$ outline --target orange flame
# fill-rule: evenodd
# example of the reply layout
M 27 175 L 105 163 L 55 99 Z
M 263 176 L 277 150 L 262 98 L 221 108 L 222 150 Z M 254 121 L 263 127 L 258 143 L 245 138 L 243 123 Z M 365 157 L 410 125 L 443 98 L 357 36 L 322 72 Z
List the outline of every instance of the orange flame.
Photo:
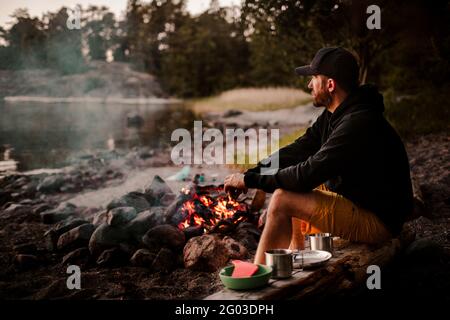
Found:
M 181 210 L 184 217 L 183 221 L 178 224 L 178 228 L 182 230 L 190 226 L 198 226 L 207 227 L 214 226 L 224 219 L 232 219 L 237 211 L 246 211 L 246 206 L 226 196 L 219 196 L 216 200 L 206 195 L 193 194 L 191 200 L 187 200 L 183 205 Z M 207 220 L 198 214 L 197 209 L 201 207 L 213 217 L 208 219 Z M 189 194 L 191 190 L 183 188 L 181 192 L 185 194 Z M 240 217 L 234 222 L 236 223 L 241 222 L 245 217 Z

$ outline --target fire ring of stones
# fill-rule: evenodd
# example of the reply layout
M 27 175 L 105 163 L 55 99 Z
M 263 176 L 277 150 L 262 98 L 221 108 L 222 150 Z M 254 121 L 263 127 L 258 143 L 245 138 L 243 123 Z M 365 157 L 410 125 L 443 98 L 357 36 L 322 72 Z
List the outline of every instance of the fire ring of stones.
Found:
M 86 218 L 83 210 L 69 203 L 62 204 L 55 209 L 44 210 L 39 214 L 43 223 L 53 225 L 44 235 L 48 250 L 65 254 L 61 263 L 79 265 L 84 267 L 96 265 L 104 267 L 116 267 L 130 264 L 134 266 L 147 268 L 154 272 L 169 272 L 180 267 L 202 271 L 214 272 L 228 263 L 230 259 L 247 259 L 250 251 L 255 250 L 260 236 L 260 228 L 258 223 L 265 198 L 260 195 L 239 200 L 230 199 L 223 191 L 223 186 L 208 185 L 204 186 L 193 183 L 182 189 L 177 196 L 160 176 L 155 176 L 152 182 L 141 192 L 130 192 L 110 202 L 106 208 Z

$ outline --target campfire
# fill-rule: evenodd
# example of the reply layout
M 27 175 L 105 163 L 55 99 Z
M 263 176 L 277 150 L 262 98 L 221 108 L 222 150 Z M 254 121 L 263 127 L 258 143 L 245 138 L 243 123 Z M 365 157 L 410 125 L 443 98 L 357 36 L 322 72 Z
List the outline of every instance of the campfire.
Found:
M 148 268 L 153 271 L 169 272 L 181 266 L 188 269 L 213 272 L 222 267 L 231 259 L 245 259 L 251 250 L 256 250 L 261 232 L 259 228 L 260 212 L 265 202 L 265 195 L 250 192 L 235 199 L 229 197 L 223 190 L 223 185 L 202 185 L 194 181 L 176 195 L 160 176 L 156 176 L 144 192 L 133 191 L 112 200 L 103 210 L 96 212 L 91 221 L 85 221 L 83 213 L 86 208 L 77 208 L 74 204 L 67 203 L 54 208 L 48 208 L 39 213 L 44 223 L 54 225 L 44 235 L 48 251 L 65 253 L 62 263 L 88 266 L 92 262 L 104 267 L 131 264 L 135 266 Z
M 181 204 L 177 211 L 177 218 L 181 220 L 177 225 L 180 230 L 189 232 L 190 229 L 194 229 L 201 233 L 215 233 L 213 232 L 225 233 L 235 228 L 240 222 L 253 220 L 247 204 L 242 201 L 236 201 L 223 192 L 223 186 L 201 186 L 194 184 L 189 187 L 181 189 Z

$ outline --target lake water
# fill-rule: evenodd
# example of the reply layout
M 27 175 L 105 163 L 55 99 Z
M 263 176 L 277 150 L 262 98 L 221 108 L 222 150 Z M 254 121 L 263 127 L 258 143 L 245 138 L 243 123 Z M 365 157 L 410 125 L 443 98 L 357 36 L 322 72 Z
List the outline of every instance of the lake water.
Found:
M 161 147 L 170 144 L 171 132 L 177 128 L 193 128 L 194 114 L 182 104 L 136 104 L 68 103 L 10 102 L 0 101 L 0 161 L 10 157 L 19 162 L 18 166 L 19 171 L 41 168 L 56 168 L 64 165 L 64 161 L 73 155 L 98 149 L 105 149 L 113 147 L 130 148 L 138 146 Z M 5 149 L 13 148 L 9 155 L 5 153 Z

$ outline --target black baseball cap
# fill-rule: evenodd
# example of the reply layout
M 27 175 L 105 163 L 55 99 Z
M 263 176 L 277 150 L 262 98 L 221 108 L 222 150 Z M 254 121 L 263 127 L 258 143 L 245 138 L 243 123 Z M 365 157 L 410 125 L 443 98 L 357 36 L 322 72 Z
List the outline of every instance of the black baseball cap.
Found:
M 341 47 L 327 47 L 319 50 L 314 57 L 310 65 L 303 66 L 295 68 L 296 75 L 306 76 L 317 75 L 321 74 L 334 79 L 343 87 L 343 89 L 348 91 L 358 86 L 359 72 L 358 64 L 355 57 L 347 50 Z

